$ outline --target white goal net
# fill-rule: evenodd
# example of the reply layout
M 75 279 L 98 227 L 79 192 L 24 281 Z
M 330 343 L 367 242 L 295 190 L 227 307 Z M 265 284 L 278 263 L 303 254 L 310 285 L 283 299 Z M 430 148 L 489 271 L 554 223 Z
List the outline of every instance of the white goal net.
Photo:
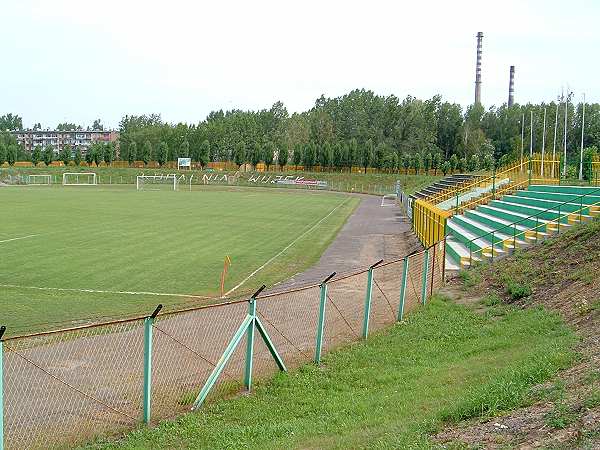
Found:
M 64 173 L 62 183 L 64 185 L 72 185 L 76 186 L 83 185 L 97 185 L 97 177 L 96 173 L 86 172 L 77 172 L 75 173 Z
M 37 175 L 28 175 L 27 180 L 27 184 L 30 185 L 50 185 L 51 183 L 51 175 L 45 174 L 39 174 Z
M 136 186 L 137 190 L 171 190 L 178 191 L 179 178 L 174 174 L 170 174 L 168 175 L 141 175 L 137 176 L 136 181 Z

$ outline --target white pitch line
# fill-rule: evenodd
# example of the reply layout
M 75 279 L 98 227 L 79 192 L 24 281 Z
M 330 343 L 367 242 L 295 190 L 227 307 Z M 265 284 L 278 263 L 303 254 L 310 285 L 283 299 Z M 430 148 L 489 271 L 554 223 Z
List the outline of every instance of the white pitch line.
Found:
M 257 273 L 263 269 L 292 246 L 299 240 L 315 228 L 322 222 L 326 219 L 351 198 L 348 197 L 317 222 L 307 230 L 295 239 L 282 250 L 278 253 L 272 257 L 262 265 L 255 270 L 237 285 L 224 294 L 223 297 L 227 297 L 228 296 L 240 287 Z
M 62 288 L 52 287 L 47 287 L 25 286 L 9 284 L 0 284 L 0 287 L 40 290 L 61 291 L 95 293 L 117 294 L 136 295 L 168 296 L 169 297 L 180 297 L 202 299 L 210 299 L 215 297 L 202 296 L 187 294 L 165 293 L 154 292 L 120 291 L 101 290 L 91 289 Z
M 0 240 L 0 243 L 2 243 L 19 240 L 24 239 L 26 239 L 38 236 L 38 234 L 34 234 L 30 235 L 14 238 L 4 240 Z

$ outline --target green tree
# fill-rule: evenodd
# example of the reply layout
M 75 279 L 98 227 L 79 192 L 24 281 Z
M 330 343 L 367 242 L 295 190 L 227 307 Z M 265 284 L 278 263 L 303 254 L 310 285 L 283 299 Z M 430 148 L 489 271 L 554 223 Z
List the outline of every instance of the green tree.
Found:
M 115 157 L 115 150 L 113 144 L 110 142 L 104 143 L 103 156 L 104 161 L 108 167 L 111 165 Z
M 168 150 L 168 145 L 165 141 L 161 141 L 158 146 L 157 148 L 156 155 L 156 160 L 161 168 L 167 161 L 168 156 L 169 148 Z
M 308 170 L 312 169 L 315 163 L 316 157 L 316 150 L 314 145 L 310 143 L 307 143 L 304 149 L 303 156 L 304 157 L 303 161 L 304 169 Z
M 137 153 L 137 145 L 136 141 L 133 141 L 129 143 L 128 148 L 128 164 L 131 165 L 136 161 L 138 156 Z
M 343 167 L 344 164 L 343 145 L 341 142 L 336 142 L 332 147 L 332 166 L 339 170 Z
M 468 171 L 473 172 L 479 170 L 479 166 L 480 160 L 479 162 L 479 157 L 477 154 L 473 154 L 469 159 L 467 164 L 468 170 Z
M 303 152 L 303 148 L 301 144 L 297 143 L 294 148 L 293 154 L 293 158 L 292 158 L 294 166 L 298 166 L 303 163 L 302 162 L 304 158 Z
M 142 150 L 141 159 L 146 167 L 149 162 L 152 154 L 152 145 L 150 141 L 146 140 L 142 148 Z
M 65 166 L 68 166 L 70 161 L 71 161 L 71 154 L 72 150 L 70 145 L 64 145 L 59 155 L 59 159 L 62 161 Z
M 82 155 L 81 151 L 79 147 L 77 147 L 73 160 L 75 165 L 78 166 L 81 164 L 82 160 Z
M 40 147 L 39 146 L 35 146 L 31 154 L 31 161 L 35 168 L 40 161 L 42 157 L 42 152 Z
M 234 163 L 240 167 L 246 162 L 246 148 L 243 142 L 242 143 L 241 141 L 236 143 L 234 151 Z
M 452 154 L 449 160 L 450 165 L 450 169 L 451 173 L 453 173 L 457 170 L 459 166 L 459 162 L 458 158 L 456 154 Z
M 459 172 L 463 172 L 467 169 L 468 165 L 467 158 L 465 157 L 458 159 L 457 169 Z
M 263 158 L 262 157 L 262 153 L 261 148 L 258 143 L 254 143 L 251 148 L 250 157 L 250 162 L 251 164 L 254 168 L 256 171 L 257 166 Z
M 437 171 L 440 169 L 443 162 L 442 160 L 442 156 L 440 153 L 436 152 L 433 156 L 432 167 L 434 171 L 434 175 L 437 175 Z
M 95 148 L 92 144 L 92 146 L 88 147 L 85 155 L 85 160 L 88 165 L 91 166 L 95 158 L 94 154 L 95 150 Z
M 364 169 L 364 173 L 366 173 L 369 166 L 372 162 L 374 158 L 374 147 L 372 139 L 368 139 L 366 143 L 363 145 L 361 153 L 361 165 Z
M 199 148 L 197 160 L 200 164 L 202 169 L 208 164 L 210 155 L 210 143 L 206 138 L 201 144 Z
M 414 155 L 412 159 L 412 166 L 415 171 L 415 175 L 416 173 L 418 175 L 420 170 L 422 166 L 422 161 L 421 157 L 418 153 Z
M 451 168 L 450 162 L 448 161 L 444 161 L 441 165 L 441 170 L 444 176 L 445 176 L 450 172 Z
M 283 144 L 280 148 L 278 152 L 277 158 L 277 162 L 281 171 L 287 164 L 289 155 L 287 145 Z
M 267 172 L 269 170 L 274 161 L 275 153 L 276 148 L 274 143 L 270 141 L 268 141 L 265 146 L 264 149 L 264 161 L 267 168 Z
M 408 174 L 408 171 L 411 165 L 411 158 L 409 154 L 408 153 L 404 153 L 402 156 L 402 166 L 403 166 L 405 170 L 405 174 Z
M 49 166 L 52 162 L 54 158 L 54 149 L 52 145 L 47 145 L 49 146 L 46 146 L 42 154 L 42 159 L 46 166 Z
M 12 144 L 8 146 L 7 151 L 7 160 L 10 166 L 14 166 L 15 163 L 17 159 L 18 149 L 17 145 L 16 144 Z
M 348 157 L 347 162 L 349 169 L 350 173 L 352 171 L 352 167 L 358 162 L 358 144 L 357 139 L 353 138 L 349 141 L 348 146 Z
M 432 168 L 433 161 L 433 157 L 431 153 L 427 153 L 423 161 L 423 165 L 425 172 L 426 175 L 430 174 L 429 173 L 430 168 Z
M 96 166 L 98 167 L 101 162 L 103 161 L 104 157 L 104 146 L 101 142 L 97 142 L 93 144 L 92 143 L 93 150 L 94 149 L 92 153 L 92 159 Z
M 493 156 L 488 153 L 483 156 L 482 161 L 482 165 L 484 170 L 488 171 L 492 171 L 494 167 L 495 163 Z
M 181 145 L 178 157 L 183 157 L 181 158 L 189 157 L 190 153 L 190 147 L 189 143 L 187 139 L 184 139 Z
M 384 143 L 379 143 L 376 147 L 374 152 L 373 165 L 375 168 L 380 169 L 386 165 L 386 168 L 390 169 L 393 167 L 389 167 L 385 164 L 387 153 L 387 149 Z M 390 160 L 387 161 L 390 162 Z
M 330 155 L 331 157 L 331 146 L 328 141 L 326 143 L 320 146 L 319 155 L 319 166 L 320 164 L 322 170 L 324 170 L 330 166 L 331 162 Z
M 2 142 L 0 142 L 0 167 L 2 166 L 7 159 L 7 146 Z

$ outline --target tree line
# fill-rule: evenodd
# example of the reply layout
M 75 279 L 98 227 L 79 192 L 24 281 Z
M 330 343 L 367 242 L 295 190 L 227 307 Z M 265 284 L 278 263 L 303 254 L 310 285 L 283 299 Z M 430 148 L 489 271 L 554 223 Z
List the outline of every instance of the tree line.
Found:
M 541 152 L 543 142 L 546 153 L 552 154 L 553 148 L 560 156 L 565 132 L 569 159 L 578 159 L 581 131 L 582 105 L 573 103 L 571 98 L 567 99 L 565 128 L 565 104 L 558 102 L 492 107 L 486 108 L 477 104 L 464 109 L 460 104 L 443 101 L 439 95 L 425 101 L 409 96 L 402 100 L 394 96 L 381 96 L 367 90 L 355 90 L 336 98 L 320 97 L 309 111 L 289 114 L 282 102 L 276 102 L 271 108 L 255 111 L 215 111 L 196 124 L 164 122 L 159 114 L 123 117 L 119 124 L 119 153 L 111 156 L 126 161 L 156 161 L 161 165 L 181 157 L 188 157 L 203 166 L 210 161 L 229 161 L 237 164 L 300 165 L 309 169 L 316 166 L 342 171 L 357 166 L 400 171 L 409 169 L 443 171 L 465 170 L 497 166 L 520 158 L 521 153 Z M 587 103 L 586 108 L 584 145 L 593 151 L 600 146 L 600 105 Z M 12 115 L 8 118 L 14 124 L 18 117 Z M 546 113 L 545 135 L 543 123 L 544 109 Z

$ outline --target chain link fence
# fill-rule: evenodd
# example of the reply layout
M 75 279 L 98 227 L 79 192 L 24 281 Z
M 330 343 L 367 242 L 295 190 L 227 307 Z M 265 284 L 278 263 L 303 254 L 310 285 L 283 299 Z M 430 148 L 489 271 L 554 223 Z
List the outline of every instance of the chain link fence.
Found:
M 379 261 L 372 266 L 354 273 L 329 277 L 326 282 L 283 292 L 268 293 L 208 306 L 161 314 L 156 311 L 152 316 L 4 339 L 0 345 L 1 395 L 2 416 L 0 447 L 14 449 L 63 447 L 125 432 L 143 423 L 152 423 L 179 415 L 207 401 L 236 395 L 251 388 L 253 380 L 269 378 L 276 372 L 312 362 L 319 363 L 323 354 L 343 345 L 366 338 L 369 334 L 403 320 L 407 314 L 422 305 L 444 282 L 444 240 L 425 250 L 390 262 Z

